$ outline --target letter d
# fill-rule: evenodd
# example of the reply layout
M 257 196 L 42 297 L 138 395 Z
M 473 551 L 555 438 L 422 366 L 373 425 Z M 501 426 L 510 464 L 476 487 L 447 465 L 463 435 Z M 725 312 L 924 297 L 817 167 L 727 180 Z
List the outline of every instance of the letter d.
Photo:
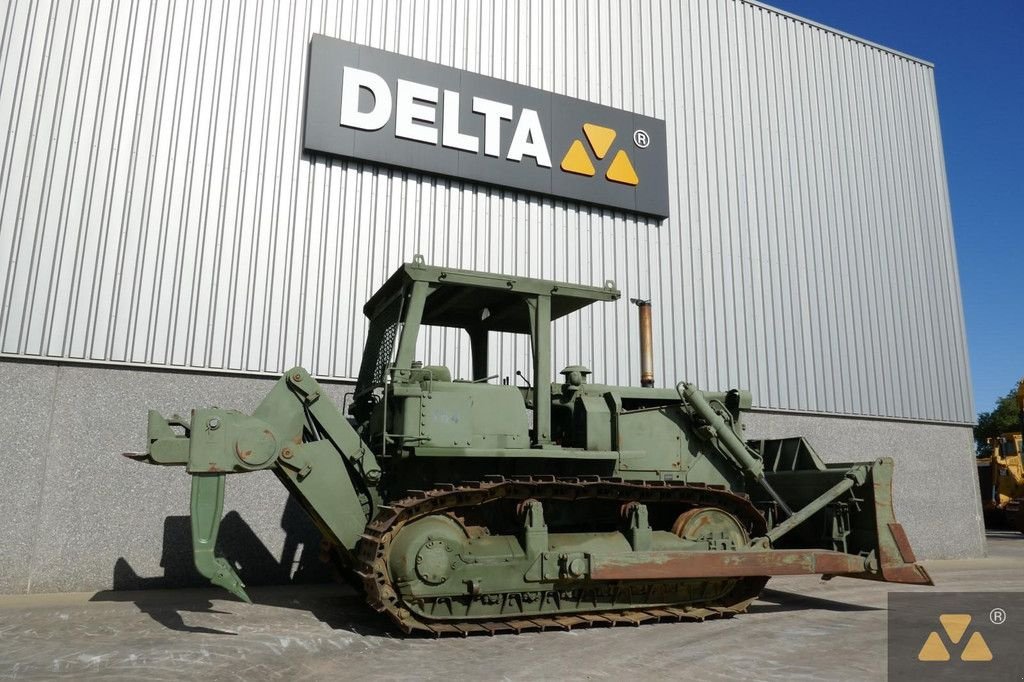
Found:
M 377 74 L 368 71 L 346 66 L 343 70 L 340 125 L 367 130 L 377 130 L 386 125 L 390 118 L 392 107 L 392 94 L 385 80 Z M 369 90 L 374 98 L 373 108 L 368 112 L 359 111 L 360 92 L 362 88 Z

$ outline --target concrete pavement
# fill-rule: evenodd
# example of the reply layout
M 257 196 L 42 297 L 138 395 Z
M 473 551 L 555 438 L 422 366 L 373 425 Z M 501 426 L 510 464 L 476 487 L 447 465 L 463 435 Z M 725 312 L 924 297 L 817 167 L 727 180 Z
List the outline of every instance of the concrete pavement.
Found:
M 840 578 L 826 582 L 810 577 L 776 578 L 746 615 L 722 621 L 440 640 L 397 637 L 346 587 L 331 585 L 252 589 L 255 605 L 239 603 L 217 589 L 0 596 L 0 679 L 33 680 L 63 678 L 170 680 L 191 679 L 217 680 L 424 679 L 648 679 L 865 680 L 885 677 L 886 629 L 886 595 L 889 590 L 1024 591 L 1024 534 L 989 533 L 987 559 L 925 561 L 939 587 L 920 588 Z

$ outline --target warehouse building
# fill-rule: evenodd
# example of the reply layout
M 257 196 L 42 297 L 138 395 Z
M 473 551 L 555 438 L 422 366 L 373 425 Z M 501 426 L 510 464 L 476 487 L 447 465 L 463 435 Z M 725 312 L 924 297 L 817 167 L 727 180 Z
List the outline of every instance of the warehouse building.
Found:
M 75 2 L 14 0 L 4 16 L 0 55 L 0 120 L 6 124 L 0 170 L 0 431 L 4 436 L 0 592 L 34 592 L 196 583 L 188 551 L 188 478 L 181 470 L 138 466 L 117 455 L 145 448 L 146 408 L 170 414 L 209 404 L 251 410 L 282 371 L 299 364 L 326 383 L 340 404 L 356 375 L 367 327 L 361 305 L 398 265 L 421 253 L 430 264 L 600 285 L 612 279 L 624 296 L 558 322 L 553 365 L 586 364 L 600 383 L 640 385 L 635 298 L 654 302 L 656 385 L 687 379 L 707 389 L 749 388 L 754 398 L 750 437 L 806 435 L 828 462 L 894 457 L 896 511 L 920 557 L 980 556 L 983 540 L 971 435 L 972 399 L 933 65 L 749 0 L 316 2 Z M 316 533 L 271 474 L 229 478 L 222 539 L 245 579 L 320 578 Z M 468 347 L 455 335 L 434 334 L 422 353 L 466 374 Z M 495 374 L 528 373 L 526 348 L 506 341 Z

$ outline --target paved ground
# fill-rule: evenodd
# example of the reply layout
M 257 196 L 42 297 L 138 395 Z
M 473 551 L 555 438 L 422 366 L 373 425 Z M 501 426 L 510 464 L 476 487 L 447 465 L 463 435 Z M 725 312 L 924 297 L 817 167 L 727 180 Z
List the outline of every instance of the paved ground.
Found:
M 604 678 L 661 679 L 667 677 L 709 680 L 746 679 L 774 680 L 879 679 L 885 676 L 886 595 L 889 590 L 923 589 L 846 579 L 824 582 L 809 577 L 776 579 L 747 615 L 724 621 L 442 640 L 396 638 L 368 612 L 355 594 L 340 586 L 253 589 L 254 606 L 227 599 L 219 589 L 17 596 L 0 596 L 0 679 L 102 678 L 156 681 L 187 679 L 222 680 L 386 679 L 597 679 Z M 988 538 L 989 558 L 926 562 L 941 591 L 1024 591 L 1024 534 L 992 533 Z

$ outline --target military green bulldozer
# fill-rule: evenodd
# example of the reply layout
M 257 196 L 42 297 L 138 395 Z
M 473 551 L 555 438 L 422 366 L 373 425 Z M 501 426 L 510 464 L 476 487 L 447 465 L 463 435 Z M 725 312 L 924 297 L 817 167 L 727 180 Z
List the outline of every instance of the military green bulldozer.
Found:
M 551 323 L 589 305 L 616 301 L 621 295 L 612 282 L 596 287 L 429 266 L 419 257 L 399 268 L 364 305 L 370 329 L 347 417 L 327 396 L 319 383 L 301 367 L 288 371 L 251 415 L 220 408 L 194 409 L 189 420 L 149 412 L 148 451 L 126 455 L 151 464 L 184 466 L 191 478 L 191 523 L 195 564 L 200 573 L 245 601 L 248 597 L 230 562 L 214 554 L 228 475 L 270 470 L 299 501 L 323 533 L 327 555 L 364 591 L 368 603 L 406 633 L 445 634 L 492 633 L 725 617 L 744 611 L 772 575 L 814 574 L 931 585 L 894 516 L 891 494 L 893 463 L 888 457 L 848 464 L 824 464 L 805 439 L 746 440 L 742 418 L 752 398 L 744 391 L 705 392 L 684 381 L 671 388 L 609 386 L 591 382 L 587 368 L 569 365 L 552 384 Z M 463 329 L 469 341 L 472 377 L 453 380 L 450 368 L 417 359 L 417 342 L 429 327 Z M 532 362 L 522 380 L 487 376 L 495 331 L 527 339 Z

